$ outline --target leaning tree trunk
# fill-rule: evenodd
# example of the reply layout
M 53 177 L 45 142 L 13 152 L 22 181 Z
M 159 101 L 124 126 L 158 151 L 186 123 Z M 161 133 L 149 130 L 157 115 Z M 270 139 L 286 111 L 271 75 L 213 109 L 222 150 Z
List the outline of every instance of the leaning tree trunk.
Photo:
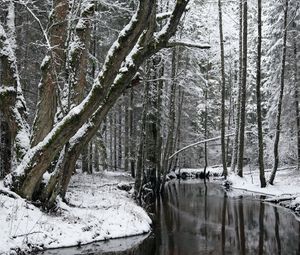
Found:
M 151 0 L 147 1 L 141 1 L 137 12 L 133 17 L 129 25 L 121 32 L 119 37 L 110 50 L 111 54 L 107 57 L 102 70 L 99 75 L 95 80 L 94 84 L 88 96 L 82 103 L 75 107 L 55 126 L 42 143 L 28 151 L 24 159 L 27 164 L 22 164 L 12 175 L 11 188 L 15 190 L 24 197 L 31 199 L 34 191 L 38 182 L 49 166 L 54 158 L 62 148 L 70 139 L 70 146 L 81 146 L 85 139 L 90 140 L 96 130 L 93 128 L 101 124 L 109 110 L 126 88 L 134 76 L 143 61 L 168 45 L 169 38 L 174 35 L 181 17 L 185 10 L 188 1 L 177 1 L 169 21 L 158 36 L 154 34 L 156 21 L 155 10 L 155 3 Z M 127 57 L 131 51 L 130 57 L 126 58 Z
M 284 82 L 285 74 L 286 56 L 287 44 L 287 40 L 288 10 L 288 0 L 286 0 L 285 3 L 284 17 L 283 34 L 283 43 L 282 54 L 281 69 L 279 98 L 277 108 L 276 125 L 276 129 L 274 145 L 273 149 L 274 157 L 274 161 L 272 170 L 269 181 L 270 184 L 273 185 L 279 162 L 278 147 L 280 138 L 281 126 L 282 101 L 283 99 L 284 87 L 285 83 Z
M 223 172 L 222 175 L 226 178 L 228 174 L 227 167 L 226 156 L 226 152 L 225 131 L 225 97 L 226 93 L 225 74 L 225 70 L 224 49 L 223 31 L 222 14 L 222 7 L 221 0 L 218 0 L 219 16 L 219 23 L 220 43 L 221 64 L 221 93 L 221 144 Z
M 243 42 L 242 75 L 241 98 L 240 119 L 239 139 L 238 160 L 238 165 L 237 174 L 241 177 L 243 177 L 243 168 L 244 146 L 244 139 L 245 141 L 244 135 L 245 131 L 246 113 L 246 93 L 247 71 L 247 22 L 247 0 L 240 0 L 243 1 Z
M 70 147 L 68 155 L 73 158 L 64 158 L 64 159 L 70 169 L 74 169 L 70 166 L 70 162 L 75 163 L 75 158 L 77 158 L 78 154 L 85 145 L 97 131 L 102 121 L 104 120 L 107 113 L 113 105 L 119 96 L 123 93 L 126 88 L 124 84 L 128 85 L 133 78 L 135 74 L 143 60 L 154 53 L 158 50 L 157 45 L 151 44 L 151 48 L 145 48 L 136 56 L 144 56 L 144 58 L 138 57 L 134 58 L 135 61 L 133 66 L 129 59 L 130 64 L 128 67 L 127 72 L 122 72 L 122 73 L 115 82 L 113 88 L 108 95 L 108 97 L 105 101 L 107 102 L 103 107 L 99 107 L 87 124 L 82 127 L 85 132 L 83 132 L 80 130 L 77 132 L 82 136 L 75 136 L 73 140 L 70 141 L 71 146 Z M 56 188 L 52 195 L 47 197 L 54 198 L 57 193 Z M 143 39 L 144 43 L 148 41 L 147 33 Z M 48 183 L 53 186 L 51 181 Z M 59 187 L 59 185 L 56 186 Z
M 257 56 L 257 68 L 256 87 L 257 109 L 257 117 L 258 139 L 258 150 L 259 150 L 258 154 L 258 159 L 260 175 L 260 180 L 261 186 L 262 188 L 266 187 L 266 182 L 264 168 L 264 160 L 263 139 L 262 121 L 261 104 L 261 97 L 260 93 L 261 81 L 261 55 L 262 33 L 262 24 L 261 15 L 262 13 L 261 0 L 258 0 L 258 35 Z
M 19 168 L 13 173 L 12 180 L 12 188 L 24 197 L 31 199 L 36 186 L 43 175 L 50 165 L 54 158 L 73 135 L 75 135 L 80 126 L 84 124 L 97 109 L 106 96 L 110 89 L 110 87 L 117 75 L 124 59 L 130 52 L 143 32 L 151 12 L 152 1 L 141 3 L 136 15 L 132 19 L 130 26 L 126 27 L 117 40 L 112 46 L 112 50 L 113 54 L 107 58 L 102 71 L 95 80 L 93 87 L 86 99 L 80 104 L 72 109 L 52 130 L 45 138 L 43 143 L 40 146 L 34 147 L 28 151 L 24 159 L 27 164 L 20 164 Z

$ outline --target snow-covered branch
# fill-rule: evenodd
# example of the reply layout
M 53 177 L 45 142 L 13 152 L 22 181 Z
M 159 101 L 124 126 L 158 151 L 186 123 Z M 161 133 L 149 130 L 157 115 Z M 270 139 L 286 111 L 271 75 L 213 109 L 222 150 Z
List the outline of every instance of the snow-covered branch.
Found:
M 211 46 L 209 44 L 205 44 L 197 43 L 186 41 L 172 41 L 167 44 L 167 47 L 173 47 L 178 46 L 189 47 L 203 49 L 210 49 Z

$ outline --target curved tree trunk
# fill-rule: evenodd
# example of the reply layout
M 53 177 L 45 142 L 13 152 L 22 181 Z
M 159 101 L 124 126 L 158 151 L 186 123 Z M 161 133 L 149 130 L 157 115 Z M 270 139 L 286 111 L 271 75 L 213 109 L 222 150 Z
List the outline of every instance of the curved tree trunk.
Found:
M 284 84 L 285 72 L 286 57 L 287 43 L 287 28 L 288 22 L 287 24 L 288 12 L 288 0 L 286 0 L 285 3 L 284 17 L 283 34 L 283 44 L 282 53 L 281 70 L 279 100 L 278 100 L 276 121 L 276 129 L 274 145 L 273 149 L 274 155 L 274 161 L 272 170 L 269 181 L 270 184 L 273 185 L 278 166 L 279 162 L 278 147 L 280 138 L 281 126 L 282 101 L 283 99 L 284 88 L 285 82 Z

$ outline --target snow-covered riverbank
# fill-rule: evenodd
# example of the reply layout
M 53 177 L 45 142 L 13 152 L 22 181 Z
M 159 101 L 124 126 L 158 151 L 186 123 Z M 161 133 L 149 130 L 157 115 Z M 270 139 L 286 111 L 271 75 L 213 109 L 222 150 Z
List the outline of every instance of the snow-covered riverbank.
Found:
M 145 233 L 151 230 L 151 221 L 146 212 L 133 201 L 129 192 L 118 189 L 118 184 L 128 184 L 134 182 L 129 175 L 122 173 L 110 173 L 108 172 L 102 175 L 85 175 L 79 174 L 74 176 L 67 195 L 69 201 L 68 205 L 62 202 L 58 205 L 58 209 L 55 215 L 43 213 L 39 209 L 20 198 L 13 198 L 6 195 L 0 194 L 0 254 L 14 254 L 14 250 L 16 251 L 23 250 L 28 252 L 33 249 L 41 249 L 82 245 L 88 243 L 103 240 L 134 235 Z M 0 189 L 5 191 L 2 181 L 0 183 Z
M 257 193 L 263 195 L 267 196 L 266 201 L 268 202 L 277 203 L 280 205 L 293 210 L 294 211 L 299 214 L 300 212 L 300 172 L 290 167 L 282 168 L 277 172 L 275 180 L 274 185 L 267 184 L 267 187 L 263 188 L 260 187 L 259 172 L 257 169 L 250 169 L 249 167 L 245 167 L 244 172 L 244 177 L 242 178 L 233 173 L 230 173 L 227 179 L 230 185 L 233 189 L 240 190 Z M 207 171 L 209 171 L 211 175 L 221 175 L 222 171 L 222 167 L 218 166 L 214 167 L 208 167 Z M 195 176 L 199 172 L 203 171 L 203 169 L 181 169 L 180 171 L 181 173 L 186 172 L 190 176 Z M 266 179 L 268 180 L 271 171 L 266 169 Z M 215 180 L 220 181 L 220 178 L 210 177 Z

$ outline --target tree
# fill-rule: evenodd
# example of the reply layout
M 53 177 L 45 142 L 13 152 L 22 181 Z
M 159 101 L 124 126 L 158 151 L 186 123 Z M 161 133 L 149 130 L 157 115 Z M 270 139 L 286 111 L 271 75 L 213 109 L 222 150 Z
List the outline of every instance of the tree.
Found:
M 294 22 L 293 25 L 294 30 L 293 43 L 294 64 L 294 95 L 295 105 L 296 123 L 297 143 L 297 167 L 299 171 L 300 169 L 300 122 L 299 103 L 299 98 L 298 79 L 298 69 L 297 52 L 298 54 L 297 44 L 296 37 L 297 39 L 296 26 L 296 22 Z
M 61 187 L 60 183 L 62 170 L 61 165 L 66 165 L 70 161 L 66 159 L 65 154 L 61 152 L 64 146 L 68 144 L 68 155 L 77 155 L 77 150 L 81 151 L 82 146 L 86 145 L 97 131 L 108 112 L 133 78 L 139 67 L 144 61 L 164 47 L 168 47 L 169 39 L 175 34 L 177 26 L 184 12 L 189 1 L 176 1 L 173 11 L 166 24 L 160 31 L 156 31 L 156 2 L 153 0 L 148 1 L 140 1 L 139 5 L 135 14 L 128 25 L 122 30 L 118 38 L 111 48 L 103 66 L 102 70 L 94 80 L 92 88 L 87 96 L 81 103 L 70 110 L 52 129 L 41 142 L 29 149 L 17 169 L 11 173 L 10 178 L 6 178 L 6 184 L 23 197 L 30 199 L 39 199 L 43 200 L 40 194 L 44 194 L 40 185 L 43 176 L 55 158 L 60 153 L 60 157 L 56 164 L 55 170 L 51 174 L 50 182 L 45 184 L 46 195 L 42 195 L 44 199 L 53 201 L 59 192 Z M 50 59 L 46 58 L 43 65 L 44 69 L 51 63 Z M 92 7 L 89 3 L 84 7 Z M 49 185 L 56 188 L 50 188 Z
M 228 174 L 227 169 L 226 149 L 225 136 L 225 99 L 226 89 L 225 78 L 225 74 L 224 45 L 223 33 L 222 12 L 222 7 L 221 0 L 218 0 L 219 16 L 219 23 L 220 43 L 221 64 L 221 86 L 222 90 L 221 95 L 221 145 L 222 157 L 223 171 L 222 175 L 226 178 Z
M 243 175 L 243 170 L 244 148 L 244 135 L 245 131 L 246 111 L 246 94 L 247 72 L 247 24 L 248 26 L 247 17 L 247 0 L 241 0 L 243 3 L 243 37 L 242 50 L 243 54 L 242 59 L 242 73 L 241 92 L 241 96 L 240 101 L 241 99 L 240 114 L 240 119 L 239 123 L 240 127 L 239 131 L 238 162 L 238 166 L 237 173 L 241 178 Z
M 231 170 L 233 172 L 235 172 L 238 157 L 239 139 L 240 122 L 241 106 L 241 100 L 242 80 L 242 70 L 243 50 L 243 1 L 240 1 L 239 4 L 239 66 L 238 85 L 238 89 L 236 102 L 236 106 L 235 127 L 235 132 L 232 151 Z
M 273 150 L 274 154 L 274 162 L 272 170 L 269 181 L 270 184 L 273 185 L 279 162 L 278 148 L 280 136 L 281 128 L 281 123 L 282 103 L 284 90 L 285 80 L 284 82 L 285 76 L 286 55 L 287 47 L 287 32 L 288 20 L 287 22 L 288 16 L 288 5 L 289 1 L 287 0 L 285 1 L 284 16 L 283 37 L 282 55 L 281 66 L 280 83 L 280 87 L 279 98 L 277 106 L 276 125 L 275 137 Z
M 259 165 L 260 177 L 261 186 L 262 188 L 266 186 L 266 183 L 264 171 L 264 161 L 263 136 L 262 123 L 261 102 L 261 97 L 260 93 L 261 81 L 261 55 L 262 33 L 262 29 L 261 12 L 262 14 L 261 0 L 258 0 L 258 33 L 257 54 L 257 68 L 256 83 L 256 87 L 257 109 L 257 118 L 258 140 L 259 150 L 258 161 Z

